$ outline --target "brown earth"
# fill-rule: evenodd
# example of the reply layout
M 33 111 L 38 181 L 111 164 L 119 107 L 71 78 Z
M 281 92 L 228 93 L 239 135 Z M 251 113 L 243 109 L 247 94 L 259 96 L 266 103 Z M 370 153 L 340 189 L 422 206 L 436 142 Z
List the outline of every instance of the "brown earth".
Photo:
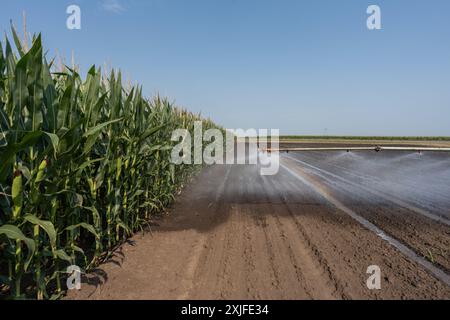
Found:
M 280 172 L 274 176 L 261 176 L 256 165 L 218 165 L 206 168 L 180 194 L 167 217 L 158 221 L 158 226 L 153 226 L 152 231 L 137 235 L 119 249 L 111 260 L 103 264 L 85 279 L 81 290 L 68 292 L 67 299 L 450 299 L 450 286 L 439 280 L 427 269 L 408 257 L 327 200 L 320 190 L 325 190 L 344 205 L 373 223 L 421 255 L 429 248 L 441 249 L 442 257 L 436 253 L 434 265 L 443 270 L 449 270 L 448 250 L 450 241 L 450 228 L 446 225 L 417 213 L 377 194 L 371 194 L 369 202 L 367 192 L 359 194 L 354 191 L 360 181 L 332 165 L 341 165 L 338 161 L 331 163 L 316 157 L 314 164 L 320 167 L 323 172 L 302 165 L 289 158 L 282 156 Z M 366 269 L 371 265 L 379 265 L 382 275 L 381 290 L 368 290 Z M 289 169 L 319 187 L 314 189 L 293 176 Z M 351 182 L 336 185 L 337 178 L 326 174 L 330 171 Z M 377 191 L 378 185 L 363 185 Z

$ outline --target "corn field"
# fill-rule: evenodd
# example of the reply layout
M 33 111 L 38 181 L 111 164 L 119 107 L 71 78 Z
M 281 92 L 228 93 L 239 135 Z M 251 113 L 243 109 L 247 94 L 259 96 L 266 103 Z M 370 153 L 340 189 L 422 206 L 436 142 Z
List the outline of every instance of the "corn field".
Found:
M 172 131 L 177 128 L 185 128 L 192 132 L 195 121 L 201 120 L 200 116 L 175 107 L 165 99 L 157 97 L 150 100 L 144 99 L 141 86 L 128 87 L 123 85 L 120 72 L 111 71 L 106 77 L 101 70 L 92 66 L 84 80 L 74 68 L 65 67 L 57 72 L 53 62 L 46 59 L 41 42 L 41 35 L 33 37 L 32 46 L 27 50 L 13 29 L 14 48 L 6 38 L 0 47 L 0 296 L 11 298 L 55 299 L 61 296 L 65 289 L 66 268 L 70 265 L 80 266 L 82 270 L 89 270 L 107 256 L 111 251 L 134 233 L 145 228 L 152 216 L 168 206 L 181 186 L 197 167 L 187 165 L 173 165 L 170 161 Z M 203 119 L 203 130 L 216 126 L 211 121 Z

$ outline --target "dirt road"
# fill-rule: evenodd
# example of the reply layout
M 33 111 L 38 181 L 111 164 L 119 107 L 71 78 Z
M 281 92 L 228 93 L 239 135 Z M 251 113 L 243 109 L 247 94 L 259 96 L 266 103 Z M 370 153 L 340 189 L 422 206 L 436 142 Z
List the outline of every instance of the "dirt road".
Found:
M 70 291 L 67 298 L 72 299 L 402 299 L 450 299 L 450 225 L 450 204 L 446 195 L 450 193 L 449 159 L 430 156 L 431 160 L 418 166 L 414 159 L 395 154 L 374 159 L 372 155 L 357 155 L 312 153 L 307 155 L 291 153 L 282 157 L 280 171 L 276 176 L 261 176 L 257 167 L 252 165 L 215 166 L 204 169 L 178 197 L 169 215 L 152 228 L 152 233 L 138 234 L 118 250 L 114 258 L 90 275 L 80 291 Z M 371 265 L 379 265 L 381 272 L 381 290 L 368 290 L 366 269 Z

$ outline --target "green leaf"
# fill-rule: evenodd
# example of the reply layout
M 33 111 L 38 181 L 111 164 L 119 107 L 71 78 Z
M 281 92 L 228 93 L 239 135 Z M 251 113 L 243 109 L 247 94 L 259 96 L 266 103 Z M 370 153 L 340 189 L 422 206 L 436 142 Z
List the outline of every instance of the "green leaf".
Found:
M 85 133 L 84 132 L 83 137 L 87 138 L 88 137 L 92 135 L 97 133 L 97 132 L 101 130 L 105 127 L 113 123 L 114 123 L 118 122 L 122 120 L 122 118 L 118 118 L 120 119 L 117 119 L 105 122 L 98 125 L 92 128 Z
M 14 240 L 18 240 L 24 242 L 28 249 L 28 253 L 24 266 L 25 271 L 27 270 L 35 252 L 35 244 L 34 240 L 26 237 L 19 228 L 13 225 L 2 225 L 4 226 L 0 226 L 0 234 L 3 234 L 10 239 Z
M 53 249 L 56 248 L 56 244 L 57 236 L 56 231 L 53 224 L 49 221 L 47 221 L 41 220 L 34 215 L 30 214 L 27 214 L 23 219 L 35 225 L 39 225 L 47 234 L 50 240 L 50 243 Z
M 55 157 L 56 157 L 58 149 L 59 141 L 59 137 L 55 134 L 47 132 L 44 132 L 44 134 L 48 137 L 52 147 L 53 148 Z
M 64 250 L 60 249 L 59 249 L 55 251 L 55 256 L 60 259 L 69 262 L 67 263 L 73 264 L 74 261 L 73 260 Z
M 175 166 L 174 164 L 170 164 L 169 169 L 172 182 L 173 183 L 175 183 Z
M 4 70 L 6 65 L 5 60 L 3 53 L 3 47 L 1 41 L 0 42 L 0 75 L 3 75 Z
M 99 237 L 95 229 L 91 224 L 85 223 L 78 223 L 80 224 L 72 225 L 70 226 L 65 228 L 64 230 L 69 231 L 77 229 L 81 227 L 82 228 L 83 228 L 92 234 L 97 238 Z
M 11 29 L 14 41 L 17 49 L 21 57 L 22 57 L 25 55 L 25 51 L 24 51 L 23 47 L 16 30 L 11 20 Z
M 117 218 L 116 221 L 117 226 L 125 230 L 126 233 L 130 235 L 132 232 L 130 228 L 119 218 Z
M 167 124 L 163 124 L 149 129 L 145 131 L 143 135 L 139 138 L 138 142 L 138 146 L 140 144 L 148 138 L 166 126 L 167 126 Z
M 79 252 L 80 253 L 84 256 L 85 254 L 84 250 L 81 248 L 75 245 L 71 245 L 73 246 L 71 248 L 75 251 Z
M 43 101 L 46 108 L 46 112 L 44 118 L 48 126 L 47 130 L 53 133 L 56 132 L 57 126 L 58 95 L 55 86 L 54 82 L 51 76 L 50 68 L 46 61 L 44 61 L 42 72 L 43 86 Z
M 35 145 L 43 133 L 40 130 L 35 132 L 31 132 L 27 133 L 19 143 L 15 144 L 10 144 L 5 147 L 0 154 L 0 181 L 5 181 L 7 176 L 7 170 L 11 165 L 16 154 L 24 149 L 29 147 Z
M 95 162 L 100 162 L 104 160 L 104 158 L 97 158 L 99 159 L 89 160 L 91 161 L 86 161 L 81 165 L 78 167 L 77 172 L 81 172 L 92 164 L 97 163 Z
M 15 77 L 13 87 L 13 97 L 15 113 L 16 121 L 20 118 L 20 114 L 23 110 L 26 105 L 29 94 L 27 86 L 27 68 L 29 56 L 30 55 L 26 54 L 17 62 L 15 69 Z

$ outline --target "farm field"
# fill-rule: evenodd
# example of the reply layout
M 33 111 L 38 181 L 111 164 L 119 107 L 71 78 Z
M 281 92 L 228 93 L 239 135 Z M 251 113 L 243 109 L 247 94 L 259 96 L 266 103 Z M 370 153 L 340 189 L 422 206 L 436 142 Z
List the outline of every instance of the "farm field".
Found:
M 17 301 L 33 301 L 32 313 L 50 314 L 35 307 L 58 307 L 81 300 L 102 313 L 144 308 L 146 313 L 163 314 L 165 318 L 285 318 L 281 314 L 301 314 L 310 305 L 315 315 L 345 306 L 345 300 L 435 300 L 450 303 L 450 44 L 441 39 L 450 39 L 449 1 L 410 3 L 404 0 L 365 4 L 360 1 L 154 1 L 102 0 L 65 2 L 5 1 L 0 12 L 0 29 L 4 35 L 0 42 L 0 302 L 17 310 Z M 436 305 L 407 304 L 401 312 L 436 311 Z M 320 308 L 313 300 L 320 300 L 328 307 Z M 104 300 L 115 301 L 105 309 Z
M 81 291 L 71 290 L 67 299 L 450 299 L 450 232 L 450 200 L 447 196 L 450 191 L 450 158 L 448 154 L 438 153 L 419 154 L 399 152 L 312 152 L 280 154 L 280 172 L 274 176 L 260 176 L 256 165 L 218 165 L 205 168 L 182 192 L 170 210 L 169 216 L 154 222 L 150 232 L 136 235 L 116 252 L 113 258 L 85 278 Z M 379 265 L 382 275 L 381 290 L 368 290 L 366 268 L 371 265 Z

